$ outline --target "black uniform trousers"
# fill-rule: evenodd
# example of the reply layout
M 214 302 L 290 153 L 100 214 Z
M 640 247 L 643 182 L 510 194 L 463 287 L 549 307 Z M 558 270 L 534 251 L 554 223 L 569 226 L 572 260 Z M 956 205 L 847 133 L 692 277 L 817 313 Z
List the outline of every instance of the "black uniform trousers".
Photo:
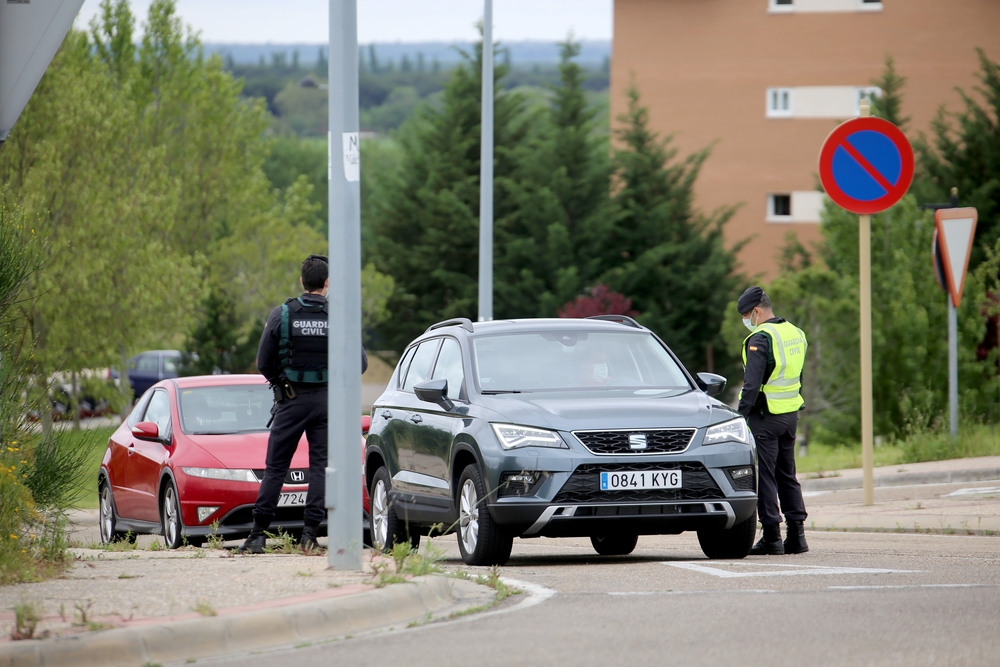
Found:
M 306 435 L 309 448 L 309 474 L 307 500 L 304 515 L 306 525 L 317 526 L 326 519 L 325 498 L 325 479 L 328 456 L 328 392 L 326 387 L 309 389 L 296 384 L 297 398 L 277 403 L 268 443 L 265 472 L 253 513 L 256 525 L 269 525 L 274 516 L 281 489 L 302 434 Z
M 787 521 L 804 521 L 807 517 L 800 485 L 796 477 L 794 449 L 798 416 L 797 412 L 777 415 L 765 414 L 755 409 L 748 418 L 748 424 L 756 441 L 759 471 L 758 498 L 758 516 L 762 525 L 778 525 L 781 521 L 780 509 Z

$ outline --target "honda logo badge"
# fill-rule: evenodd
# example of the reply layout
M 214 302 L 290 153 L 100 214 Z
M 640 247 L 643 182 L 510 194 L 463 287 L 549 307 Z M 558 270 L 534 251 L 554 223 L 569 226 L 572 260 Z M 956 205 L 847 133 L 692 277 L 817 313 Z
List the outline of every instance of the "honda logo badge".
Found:
M 629 445 L 631 450 L 643 450 L 647 448 L 647 435 L 643 433 L 635 433 L 629 435 Z
M 290 472 L 290 480 L 293 482 L 303 482 L 305 479 L 305 473 L 302 471 L 295 470 Z

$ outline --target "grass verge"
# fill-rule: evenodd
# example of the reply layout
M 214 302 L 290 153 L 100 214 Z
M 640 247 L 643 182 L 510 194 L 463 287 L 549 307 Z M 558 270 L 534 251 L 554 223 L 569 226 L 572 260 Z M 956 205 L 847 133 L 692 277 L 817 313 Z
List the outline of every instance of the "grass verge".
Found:
M 947 430 L 932 430 L 913 433 L 904 440 L 874 448 L 874 465 L 878 467 L 930 461 L 991 456 L 1000 456 L 1000 428 L 995 425 L 974 425 L 961 427 L 957 438 L 952 439 Z M 807 455 L 802 456 L 796 451 L 796 467 L 798 472 L 819 474 L 849 468 L 860 468 L 862 464 L 860 443 L 848 445 L 833 445 L 810 443 Z

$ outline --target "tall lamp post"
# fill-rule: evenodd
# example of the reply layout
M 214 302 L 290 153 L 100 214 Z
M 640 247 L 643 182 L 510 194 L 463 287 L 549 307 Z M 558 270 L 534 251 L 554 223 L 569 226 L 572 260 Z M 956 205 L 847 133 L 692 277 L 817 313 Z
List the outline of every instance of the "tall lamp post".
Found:
M 484 0 L 482 74 L 480 213 L 479 278 L 478 303 L 478 321 L 489 321 L 493 319 L 493 171 L 494 139 L 494 78 L 492 20 L 492 0 Z
M 359 423 L 361 414 L 360 350 L 361 346 L 361 287 L 359 102 L 357 28 L 357 0 L 330 0 L 328 173 L 329 189 L 329 322 L 328 335 L 329 369 L 328 411 L 329 417 L 329 457 L 326 472 L 326 503 L 328 511 L 328 559 L 334 569 L 360 571 L 362 567 L 362 468 L 358 450 Z

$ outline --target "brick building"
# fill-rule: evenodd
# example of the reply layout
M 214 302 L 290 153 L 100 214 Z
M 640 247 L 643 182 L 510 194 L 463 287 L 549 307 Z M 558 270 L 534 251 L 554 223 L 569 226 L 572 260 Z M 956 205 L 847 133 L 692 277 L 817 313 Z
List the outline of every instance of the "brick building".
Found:
M 950 111 L 962 108 L 956 85 L 970 91 L 976 86 L 979 67 L 975 47 L 983 48 L 992 60 L 1000 59 L 1000 0 L 639 0 L 615 0 L 610 112 L 615 119 L 626 107 L 625 91 L 631 80 L 638 84 L 654 129 L 664 135 L 675 133 L 675 143 L 683 155 L 717 141 L 697 183 L 697 203 L 705 212 L 726 204 L 742 204 L 726 230 L 729 241 L 753 237 L 740 256 L 745 272 L 773 276 L 776 270 L 775 256 L 790 230 L 806 244 L 819 238 L 817 224 L 823 196 L 816 191 L 819 148 L 834 126 L 856 114 L 861 96 L 872 92 L 870 82 L 882 74 L 886 54 L 894 58 L 897 72 L 908 79 L 903 94 L 903 115 L 911 117 L 908 134 L 929 133 L 930 122 L 943 103 Z

